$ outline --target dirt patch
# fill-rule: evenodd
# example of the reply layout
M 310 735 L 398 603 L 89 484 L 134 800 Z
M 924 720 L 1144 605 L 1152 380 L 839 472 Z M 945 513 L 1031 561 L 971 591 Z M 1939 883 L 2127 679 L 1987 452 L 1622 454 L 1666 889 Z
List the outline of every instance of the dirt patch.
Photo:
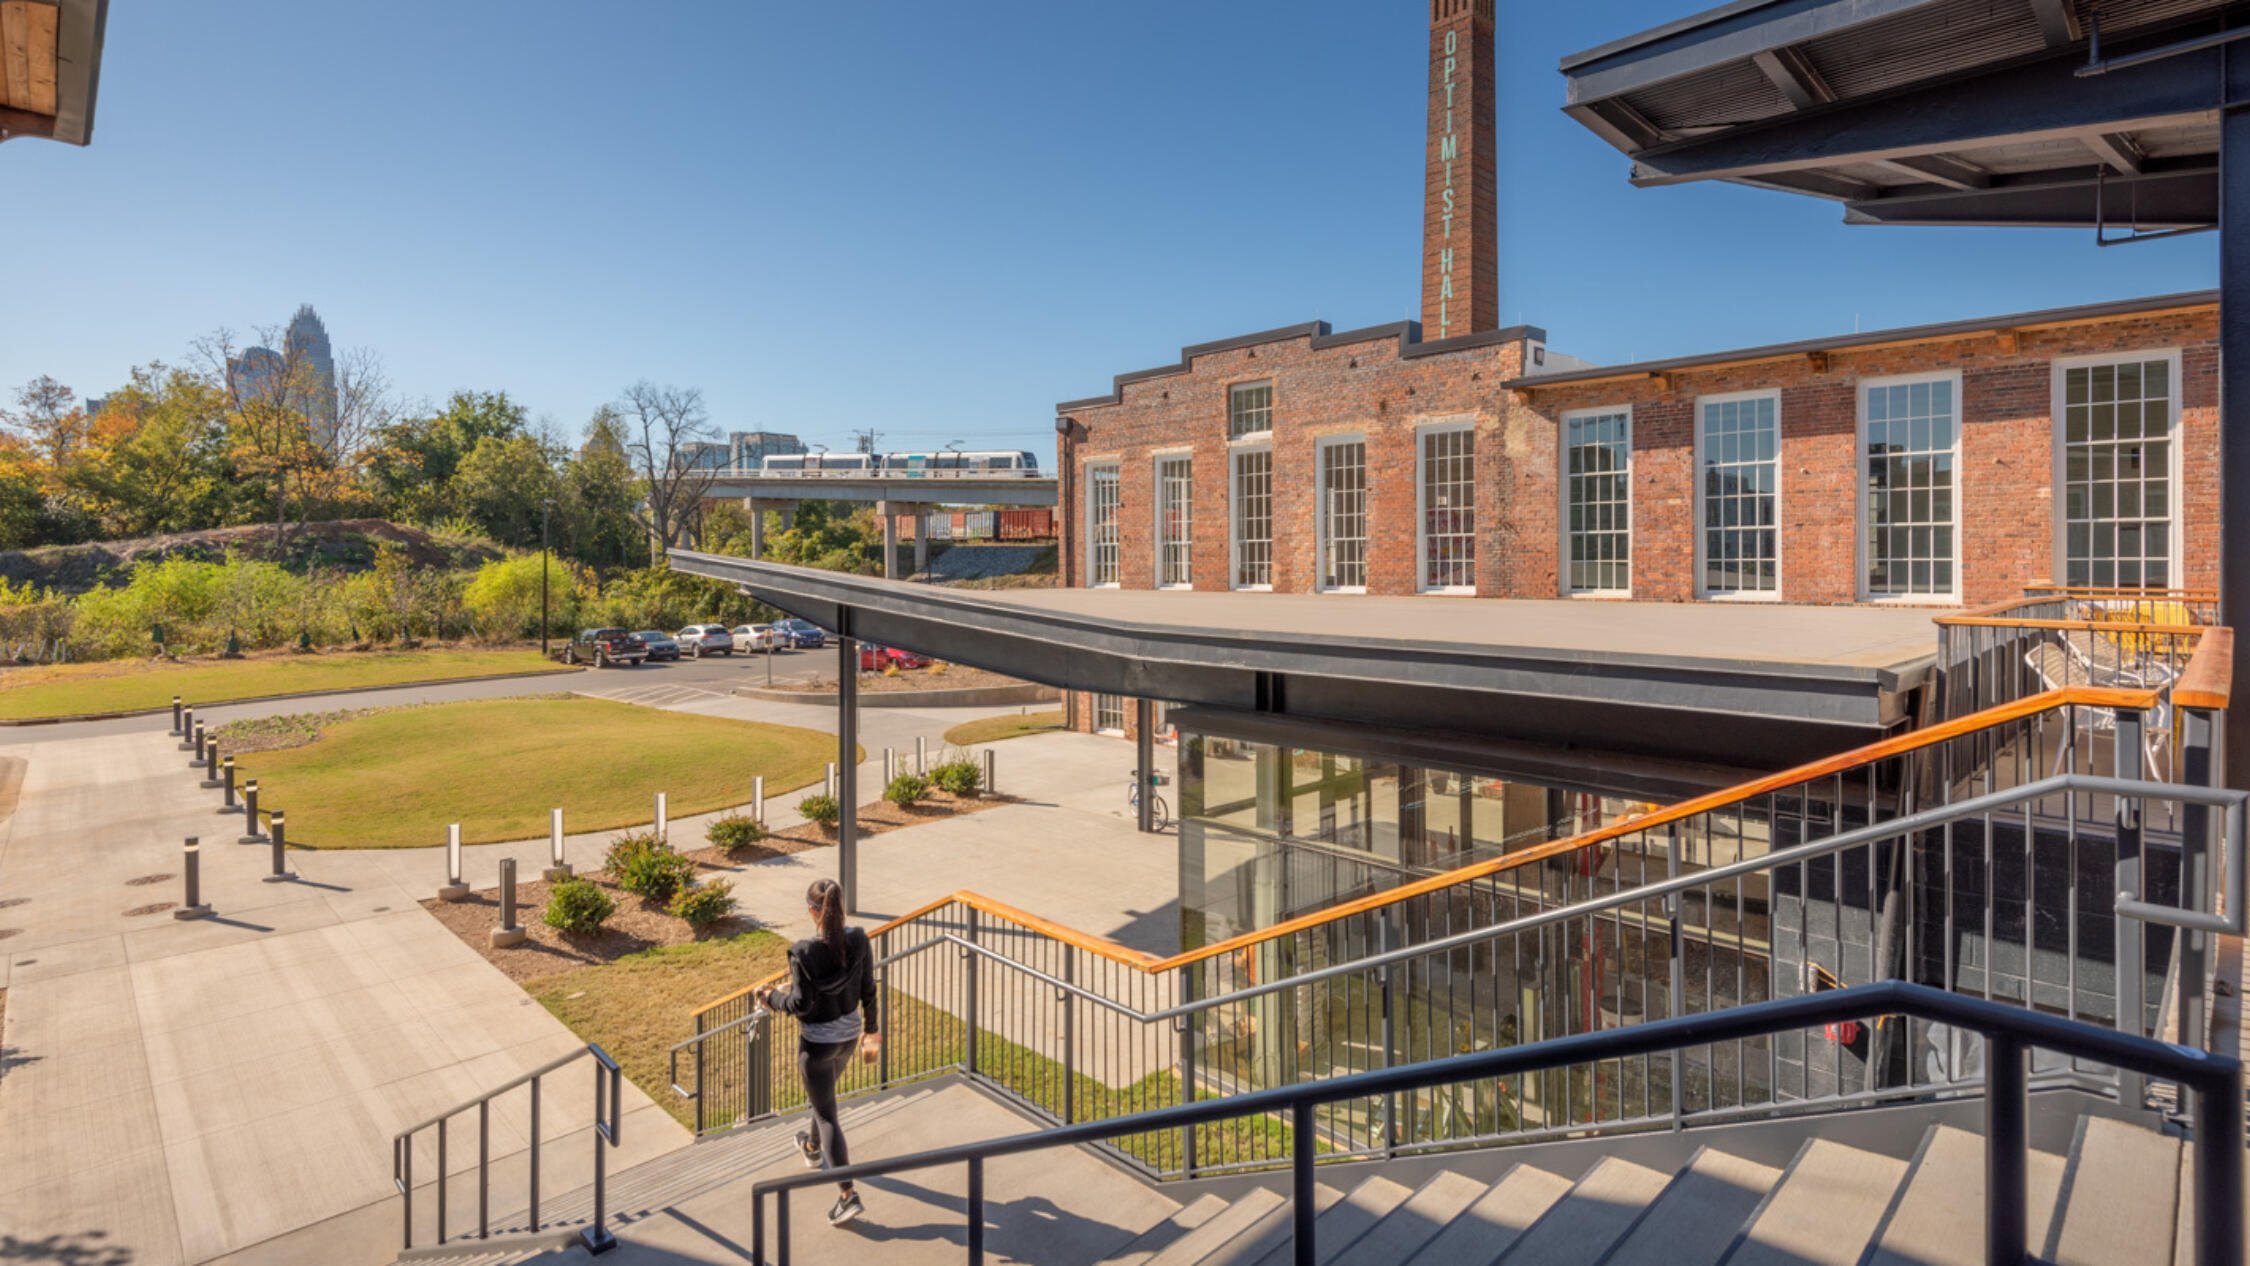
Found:
M 128 909 L 123 912 L 124 917 L 133 918 L 149 916 L 166 912 L 175 908 L 176 903 L 167 901 L 147 904 Z
M 348 574 L 372 567 L 379 544 L 397 546 L 416 569 L 448 569 L 479 565 L 500 556 L 488 543 L 440 538 L 423 530 L 378 519 L 355 519 L 292 525 L 286 545 L 277 545 L 271 524 L 244 525 L 139 538 L 0 552 L 0 577 L 17 584 L 28 582 L 75 595 L 104 582 L 119 579 L 133 564 L 177 558 L 217 562 L 229 555 L 278 563 L 295 571 L 326 566 Z
M 927 669 L 903 670 L 893 676 L 879 672 L 858 674 L 858 689 L 862 692 L 886 693 L 925 690 L 969 689 L 1029 684 L 1017 678 L 961 665 L 947 665 L 941 673 Z M 835 693 L 837 680 L 830 675 L 802 681 L 777 683 L 770 688 L 777 692 L 802 693 Z
M 660 905 L 618 888 L 604 871 L 581 871 L 579 876 L 599 885 L 618 908 L 600 931 L 592 934 L 565 933 L 541 921 L 552 886 L 541 880 L 517 883 L 518 921 L 528 934 L 521 946 L 495 948 L 489 934 L 501 925 L 498 889 L 477 890 L 461 902 L 424 899 L 421 906 L 519 985 L 580 968 L 598 966 L 648 949 L 727 939 L 764 926 L 753 911 L 740 911 L 698 936 L 684 921 L 667 914 Z M 762 861 L 835 844 L 834 834 L 808 824 L 777 833 L 758 843 L 731 850 L 709 847 L 679 850 L 697 864 L 699 881 L 725 880 Z M 880 799 L 861 808 L 859 819 L 862 836 L 938 821 L 1014 802 L 1007 796 L 960 799 L 935 791 L 928 800 L 905 811 Z
M 168 881 L 176 877 L 173 873 L 162 873 L 140 876 L 126 881 L 126 886 L 150 886 Z

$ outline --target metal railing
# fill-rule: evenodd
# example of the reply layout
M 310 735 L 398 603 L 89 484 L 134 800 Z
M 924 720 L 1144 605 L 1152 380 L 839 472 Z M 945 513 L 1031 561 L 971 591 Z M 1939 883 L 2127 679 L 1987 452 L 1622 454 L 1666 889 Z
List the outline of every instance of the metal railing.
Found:
M 2216 598 L 2185 591 L 2096 591 L 2047 589 L 2021 599 L 1934 618 L 1940 634 L 1937 666 L 1938 716 L 1956 718 L 2046 691 L 2079 686 L 2156 690 L 2158 708 L 2169 707 L 2169 691 L 2210 641 L 2205 636 L 2216 617 Z
M 1207 959 L 1152 973 L 1052 935 L 1035 919 L 979 899 L 951 899 L 875 933 L 887 1037 L 878 1066 L 854 1066 L 840 1093 L 852 1095 L 961 1071 L 1060 1124 L 1123 1117 L 1197 1098 L 1300 1084 L 1562 1034 L 1609 1030 L 1882 979 L 1904 979 L 2145 1036 L 2155 1021 L 2167 978 L 2179 982 L 2178 1010 L 2201 1013 L 2201 966 L 2186 963 L 2185 933 L 2240 932 L 2246 792 L 2065 773 L 1836 832 L 1795 831 L 1783 848 L 1696 865 L 1675 823 L 1650 878 L 1627 887 L 1542 881 L 1573 874 L 1564 858 L 1489 899 L 1486 919 L 1399 921 L 1382 906 L 1371 942 L 1344 948 L 1328 932 L 1299 934 L 1271 957 L 1283 970 L 1242 979 L 1239 962 Z M 1535 1077 L 1365 1102 L 1325 1101 L 1314 1125 L 1326 1152 L 1365 1156 L 1685 1125 L 1952 1093 L 1977 1070 L 1955 1035 L 1907 1024 L 1676 1052 L 1666 1060 L 1546 1068 Z M 673 1051 L 687 1059 L 699 1134 L 800 1106 L 793 1020 L 746 1015 L 712 1021 Z M 1268 1167 L 1286 1159 L 1292 1138 L 1284 1123 L 1237 1119 L 1223 1130 L 1118 1134 L 1118 1157 L 1159 1178 Z M 2157 846 L 2140 824 L 2154 802 L 2170 802 L 2200 847 Z M 2139 1084 L 2107 1084 L 2080 1068 L 2047 1068 L 2040 1075 L 2141 1103 Z M 2211 875 L 2225 876 L 2226 899 L 2214 899 Z
M 2198 1266 L 2236 1266 L 2243 1251 L 2241 1188 L 2243 1169 L 2242 1070 L 2237 1060 L 1904 982 L 1888 982 L 1659 1020 L 1631 1027 L 1578 1035 L 1149 1111 L 1113 1120 L 1043 1130 L 756 1183 L 752 1189 L 752 1259 L 765 1264 L 767 1200 L 774 1200 L 777 1266 L 788 1266 L 791 1254 L 789 1193 L 810 1187 L 951 1165 L 966 1167 L 966 1236 L 970 1266 L 986 1259 L 985 1166 L 991 1159 L 1133 1135 L 1190 1133 L 1244 1119 L 1289 1121 L 1293 1260 L 1301 1266 L 1319 1262 L 1315 1166 L 1341 1157 L 1318 1153 L 1319 1109 L 1408 1096 L 1443 1087 L 1526 1079 L 1550 1070 L 1678 1055 L 1684 1051 L 1900 1016 L 1981 1038 L 1984 1072 L 1974 1080 L 1984 1099 L 1985 1185 L 1983 1236 L 1987 1263 L 2021 1266 L 2028 1248 L 2028 1059 L 2034 1050 L 2178 1083 L 2193 1092 L 2194 1260 Z
M 1053 471 L 1019 468 L 975 469 L 882 469 L 876 468 L 797 470 L 771 470 L 758 468 L 722 467 L 713 469 L 719 477 L 733 479 L 764 478 L 798 480 L 965 480 L 976 481 L 1051 480 L 1057 478 Z
M 448 1194 L 453 1175 L 448 1163 L 448 1122 L 474 1109 L 477 1118 L 476 1201 L 476 1239 L 490 1238 L 492 1103 L 501 1096 L 519 1088 L 528 1088 L 528 1225 L 511 1230 L 534 1234 L 545 1227 L 541 1219 L 541 1081 L 585 1058 L 593 1060 L 592 1172 L 592 1219 L 578 1234 L 578 1241 L 592 1253 L 602 1253 L 616 1245 L 607 1225 L 606 1191 L 607 1151 L 618 1146 L 621 1123 L 621 1070 L 617 1062 L 597 1044 L 589 1044 L 558 1057 L 499 1086 L 399 1132 L 393 1140 L 393 1184 L 402 1197 L 402 1250 L 414 1249 L 415 1152 L 418 1133 L 435 1131 L 435 1243 L 449 1242 Z

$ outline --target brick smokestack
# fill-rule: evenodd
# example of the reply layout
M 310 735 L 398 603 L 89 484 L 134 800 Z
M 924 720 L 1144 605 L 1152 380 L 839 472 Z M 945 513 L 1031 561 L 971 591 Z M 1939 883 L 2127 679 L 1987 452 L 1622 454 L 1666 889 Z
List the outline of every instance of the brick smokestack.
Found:
M 1496 157 L 1495 0 L 1431 0 L 1431 26 L 1422 315 L 1423 339 L 1432 341 L 1499 327 Z

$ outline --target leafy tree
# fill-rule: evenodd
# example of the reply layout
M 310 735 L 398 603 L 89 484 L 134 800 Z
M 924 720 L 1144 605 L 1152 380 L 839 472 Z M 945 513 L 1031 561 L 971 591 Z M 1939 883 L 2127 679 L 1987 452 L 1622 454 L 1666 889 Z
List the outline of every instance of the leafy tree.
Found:
M 225 396 L 196 374 L 155 363 L 134 369 L 131 384 L 110 394 L 79 459 L 60 472 L 60 485 L 67 495 L 97 520 L 105 536 L 129 537 L 212 526 L 227 521 L 233 498 L 225 449 Z
M 635 515 L 638 496 L 634 472 L 615 411 L 604 405 L 591 419 L 583 445 L 561 474 L 558 521 L 553 530 L 557 541 L 571 557 L 605 572 L 647 557 L 646 532 Z
M 792 522 L 776 532 L 776 520 L 769 520 L 766 541 L 767 557 L 780 562 L 863 575 L 879 575 L 882 571 L 880 523 L 871 509 L 856 510 L 830 502 L 801 501 Z M 750 547 L 747 531 L 721 542 L 720 552 L 748 555 Z
M 526 434 L 526 411 L 503 392 L 457 391 L 444 409 L 425 417 L 404 418 L 376 432 L 368 464 L 369 483 L 393 518 L 430 525 L 465 511 L 453 498 L 453 482 L 463 460 L 486 439 L 508 440 Z
M 529 433 L 519 433 L 510 437 L 485 436 L 461 461 L 452 482 L 451 498 L 484 535 L 507 546 L 532 547 L 539 543 L 542 508 L 558 491 L 558 478 L 543 445 Z
M 0 422 L 23 437 L 49 471 L 58 471 L 67 466 L 87 437 L 89 422 L 72 389 L 46 374 L 25 383 L 16 393 L 17 409 L 0 411 Z
M 538 636 L 541 595 L 541 556 L 535 553 L 492 562 L 480 568 L 464 589 L 462 603 L 475 629 L 483 636 L 501 638 Z M 547 563 L 548 627 L 566 637 L 577 627 L 582 585 L 573 568 L 561 559 L 548 558 Z

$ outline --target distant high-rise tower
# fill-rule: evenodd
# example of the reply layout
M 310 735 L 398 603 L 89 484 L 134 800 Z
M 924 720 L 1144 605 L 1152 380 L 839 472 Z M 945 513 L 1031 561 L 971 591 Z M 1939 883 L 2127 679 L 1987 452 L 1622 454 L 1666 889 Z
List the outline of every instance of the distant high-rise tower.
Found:
M 301 367 L 303 400 L 295 402 L 311 421 L 313 434 L 324 445 L 333 442 L 338 424 L 338 397 L 331 344 L 323 323 L 310 304 L 300 306 L 289 324 L 285 338 L 286 360 L 293 365 Z

